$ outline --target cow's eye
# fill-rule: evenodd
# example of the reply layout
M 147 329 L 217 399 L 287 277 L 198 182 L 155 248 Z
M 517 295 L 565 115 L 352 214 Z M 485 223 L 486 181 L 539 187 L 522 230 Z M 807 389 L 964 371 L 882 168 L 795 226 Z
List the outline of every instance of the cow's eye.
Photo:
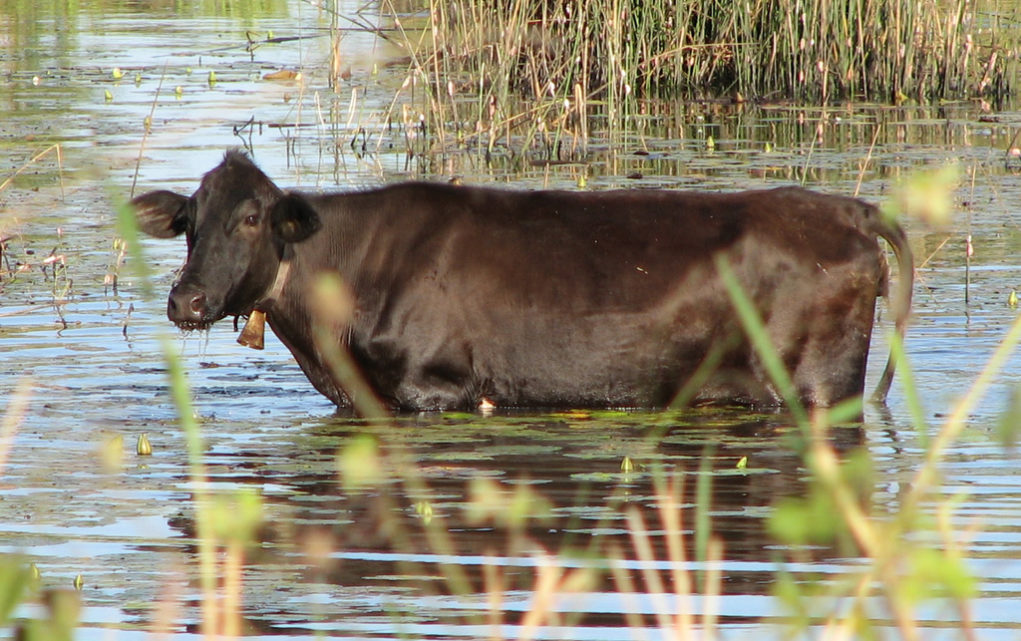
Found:
M 250 214 L 244 218 L 244 223 L 249 226 L 255 226 L 259 223 L 259 218 L 257 214 Z

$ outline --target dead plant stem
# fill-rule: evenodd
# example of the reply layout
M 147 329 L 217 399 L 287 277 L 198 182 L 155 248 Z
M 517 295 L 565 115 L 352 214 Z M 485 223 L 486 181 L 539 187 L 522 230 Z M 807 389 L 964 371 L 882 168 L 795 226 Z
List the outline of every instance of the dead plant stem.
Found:
M 58 166 L 58 178 L 62 201 L 65 198 L 62 163 L 62 156 L 61 145 L 58 143 L 54 143 L 36 154 L 20 167 L 11 175 L 0 184 L 0 192 L 4 191 L 13 181 L 19 175 L 25 171 L 32 165 L 52 151 L 54 151 L 57 158 Z
M 32 394 L 33 381 L 31 377 L 26 376 L 20 380 L 9 398 L 9 402 L 2 421 L 0 432 L 0 476 L 2 476 L 11 450 L 12 450 L 15 436 L 20 425 L 23 420 L 28 408 L 28 404 Z
M 146 143 L 150 134 L 153 121 L 153 117 L 157 106 L 160 93 L 166 74 L 168 63 L 165 62 L 154 94 L 149 113 L 146 119 L 143 134 L 140 143 L 131 185 L 128 196 L 133 198 Z

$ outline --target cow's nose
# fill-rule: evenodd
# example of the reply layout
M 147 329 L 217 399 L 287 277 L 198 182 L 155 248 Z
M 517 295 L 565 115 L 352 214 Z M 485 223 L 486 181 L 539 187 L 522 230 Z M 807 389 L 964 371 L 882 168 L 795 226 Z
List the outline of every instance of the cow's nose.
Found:
M 202 321 L 206 313 L 206 293 L 185 290 L 181 291 L 174 289 L 168 299 L 168 318 L 175 323 L 196 323 Z

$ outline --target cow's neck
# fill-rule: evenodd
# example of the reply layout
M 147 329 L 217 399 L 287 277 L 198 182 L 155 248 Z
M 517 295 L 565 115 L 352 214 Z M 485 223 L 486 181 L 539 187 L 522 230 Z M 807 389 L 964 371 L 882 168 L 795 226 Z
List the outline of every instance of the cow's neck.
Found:
M 261 350 L 264 346 L 265 316 L 272 308 L 279 298 L 290 271 L 293 255 L 289 245 L 285 245 L 273 284 L 266 295 L 257 301 L 237 340 L 242 345 Z
M 290 244 L 285 244 L 273 284 L 265 295 L 256 303 L 255 308 L 260 311 L 265 312 L 269 311 L 280 297 L 284 286 L 288 278 L 294 256 L 294 253 Z

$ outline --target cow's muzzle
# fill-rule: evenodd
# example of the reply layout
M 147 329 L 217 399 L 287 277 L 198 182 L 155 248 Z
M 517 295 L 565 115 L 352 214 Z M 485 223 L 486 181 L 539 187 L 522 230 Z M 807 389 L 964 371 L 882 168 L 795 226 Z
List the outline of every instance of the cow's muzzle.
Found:
M 217 319 L 210 313 L 205 292 L 188 287 L 179 286 L 172 288 L 168 299 L 167 312 L 168 318 L 180 328 L 189 330 L 196 329 L 206 329 Z

